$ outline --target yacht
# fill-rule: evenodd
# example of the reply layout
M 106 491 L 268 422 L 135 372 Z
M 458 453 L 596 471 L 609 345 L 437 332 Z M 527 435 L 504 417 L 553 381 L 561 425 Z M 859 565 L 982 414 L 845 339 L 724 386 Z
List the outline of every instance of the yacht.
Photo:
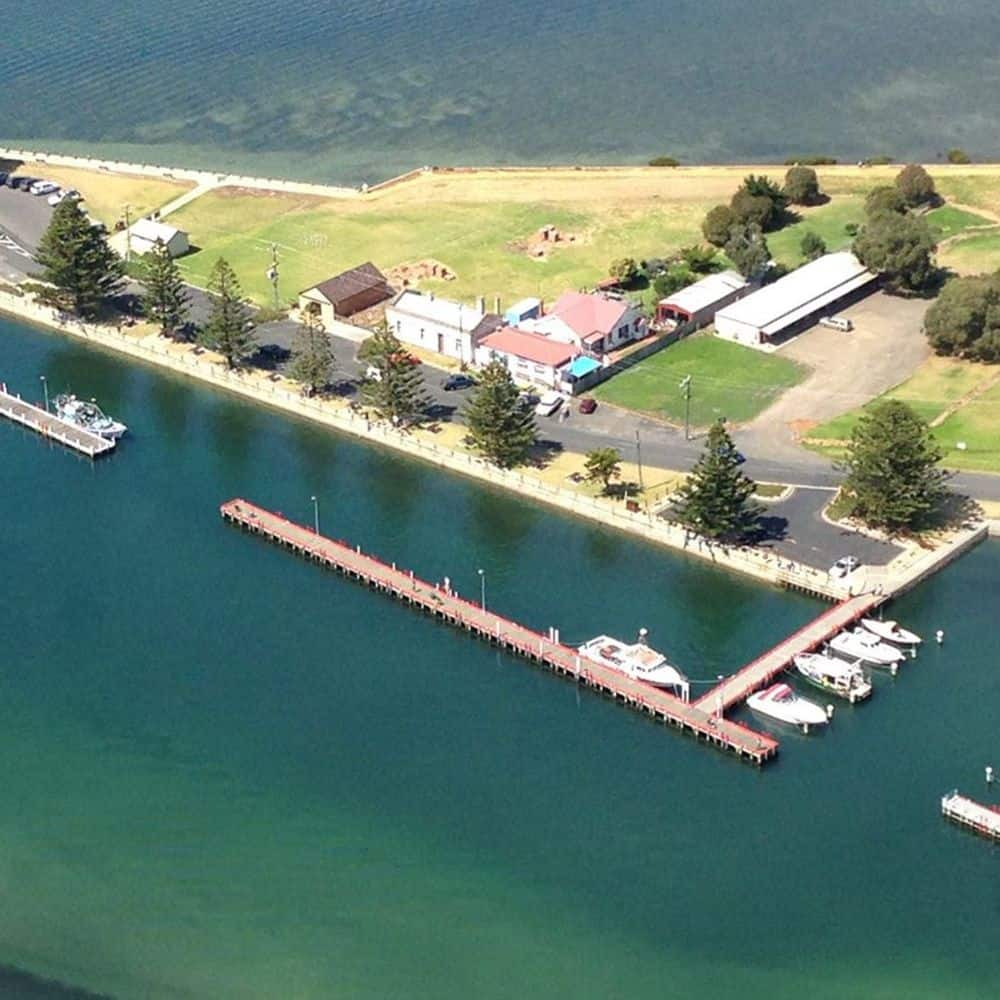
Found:
M 838 658 L 811 653 L 795 655 L 794 662 L 796 669 L 801 676 L 811 684 L 854 703 L 868 698 L 872 692 L 872 685 L 866 678 L 859 662 L 851 663 Z
M 811 726 L 825 725 L 829 721 L 827 713 L 823 708 L 813 702 L 801 697 L 787 683 L 778 683 L 750 696 L 746 703 L 751 710 L 775 720 L 797 726 L 806 734 Z
M 660 688 L 671 689 L 686 703 L 689 699 L 689 684 L 685 675 L 669 663 L 664 656 L 647 645 L 644 640 L 645 630 L 640 633 L 639 641 L 630 645 L 615 638 L 603 635 L 590 640 L 579 647 L 579 653 L 590 660 L 624 675 Z
M 53 401 L 54 412 L 60 418 L 107 439 L 118 440 L 128 431 L 126 425 L 107 416 L 94 401 L 84 401 L 71 394 L 59 394 Z
M 913 632 L 903 628 L 894 620 L 881 620 L 865 618 L 861 620 L 861 625 L 868 631 L 884 641 L 898 646 L 913 647 L 921 644 L 922 640 L 920 636 Z
M 904 653 L 865 629 L 860 627 L 850 631 L 841 632 L 830 641 L 830 648 L 840 655 L 876 666 L 885 667 L 895 670 L 900 662 L 906 658 Z

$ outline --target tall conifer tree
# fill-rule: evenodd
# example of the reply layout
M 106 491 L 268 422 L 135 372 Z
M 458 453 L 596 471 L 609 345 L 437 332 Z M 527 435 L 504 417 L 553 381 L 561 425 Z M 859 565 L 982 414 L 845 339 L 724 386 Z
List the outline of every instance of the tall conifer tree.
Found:
M 211 313 L 199 336 L 199 342 L 223 355 L 230 369 L 253 355 L 256 350 L 256 341 L 247 306 L 243 297 L 241 286 L 233 270 L 226 260 L 220 257 L 212 268 L 208 283 L 208 289 L 211 299 Z
M 157 240 L 145 261 L 143 308 L 146 318 L 158 325 L 162 336 L 173 336 L 185 321 L 188 305 L 188 297 L 178 268 L 167 247 L 161 240 Z
M 330 340 L 316 314 L 307 309 L 303 315 L 303 320 L 300 328 L 296 333 L 292 360 L 289 370 L 291 377 L 302 384 L 308 395 L 312 395 L 328 383 L 335 364 L 335 360 Z
M 537 436 L 532 411 L 521 402 L 519 391 L 502 361 L 494 360 L 481 373 L 479 384 L 472 395 L 466 411 L 466 420 L 472 445 L 492 462 L 503 468 L 510 468 L 524 461 Z
M 358 353 L 358 358 L 372 370 L 362 383 L 362 399 L 380 417 L 398 425 L 417 422 L 422 418 L 430 401 L 424 390 L 423 379 L 419 363 L 390 331 L 382 328 L 362 343 Z

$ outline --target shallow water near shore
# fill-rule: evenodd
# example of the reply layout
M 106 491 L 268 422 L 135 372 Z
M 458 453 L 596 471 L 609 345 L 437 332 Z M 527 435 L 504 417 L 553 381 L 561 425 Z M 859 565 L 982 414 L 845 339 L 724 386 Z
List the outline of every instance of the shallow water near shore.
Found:
M 80 0 L 45 11 L 30 0 L 7 19 L 0 47 L 0 140 L 48 150 L 305 180 L 369 183 L 427 164 L 634 163 L 667 153 L 691 162 L 783 161 L 787 156 L 828 154 L 847 162 L 876 154 L 932 162 L 953 146 L 965 147 L 977 160 L 1000 157 L 1000 112 L 995 101 L 1000 8 L 989 0 L 868 2 L 859 0 L 823 5 L 774 0 L 758 11 L 731 0 L 628 0 L 611 6 L 589 0 L 540 6 L 533 0 L 383 0 L 330 3 L 319 0 L 199 0 L 125 4 L 111 0 Z
M 997 755 L 999 546 L 986 543 L 894 607 L 893 614 L 922 633 L 948 632 L 861 707 L 839 706 L 831 731 L 816 739 L 785 735 L 778 763 L 761 773 L 222 524 L 217 504 L 240 494 L 308 523 L 318 495 L 323 529 L 476 596 L 483 567 L 489 604 L 536 627 L 558 625 L 567 641 L 650 628 L 651 640 L 699 680 L 734 669 L 822 609 L 818 603 L 749 582 L 184 381 L 0 318 L 4 381 L 33 396 L 44 373 L 51 388 L 95 396 L 133 432 L 111 459 L 92 464 L 11 425 L 0 425 L 0 535 L 6 572 L 1 604 L 4 795 L 0 801 L 0 964 L 117 997 L 512 997 L 812 996 L 989 997 L 995 985 L 1000 889 L 996 849 L 942 821 L 937 798 L 955 785 L 986 798 L 981 768 Z

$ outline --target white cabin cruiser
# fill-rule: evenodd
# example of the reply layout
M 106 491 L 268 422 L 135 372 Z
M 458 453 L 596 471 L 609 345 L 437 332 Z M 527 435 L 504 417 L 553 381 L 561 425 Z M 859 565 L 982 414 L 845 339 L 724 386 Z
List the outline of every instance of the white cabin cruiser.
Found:
M 859 662 L 850 663 L 843 659 L 811 653 L 795 655 L 794 664 L 799 674 L 809 682 L 820 688 L 854 703 L 868 698 L 872 692 L 872 685 L 866 678 Z
M 921 637 L 915 633 L 899 626 L 898 622 L 891 620 L 881 620 L 865 618 L 861 620 L 861 625 L 868 631 L 884 641 L 898 646 L 913 647 L 919 645 L 922 641 Z
M 829 721 L 827 713 L 822 707 L 800 696 L 787 683 L 777 683 L 766 689 L 750 696 L 746 703 L 751 710 L 775 720 L 797 726 L 805 733 L 809 733 L 809 727 L 823 725 Z
M 685 675 L 669 663 L 664 656 L 644 643 L 641 632 L 639 642 L 630 645 L 607 635 L 599 636 L 580 646 L 579 651 L 581 655 L 600 665 L 659 688 L 671 689 L 686 703 L 689 699 L 689 683 Z
M 110 440 L 119 440 L 127 431 L 126 425 L 105 415 L 96 402 L 80 400 L 73 394 L 60 394 L 53 400 L 53 407 L 57 416 L 84 429 Z
M 904 653 L 865 629 L 860 627 L 850 631 L 841 632 L 830 641 L 830 648 L 840 655 L 876 666 L 888 667 L 893 670 L 906 658 Z

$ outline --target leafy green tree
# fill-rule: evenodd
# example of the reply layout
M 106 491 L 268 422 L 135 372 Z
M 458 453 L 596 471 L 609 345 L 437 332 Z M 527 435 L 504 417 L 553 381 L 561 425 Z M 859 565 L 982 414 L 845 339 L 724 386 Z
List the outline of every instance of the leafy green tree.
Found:
M 380 418 L 391 421 L 395 425 L 411 424 L 421 420 L 430 401 L 424 389 L 423 377 L 418 359 L 408 352 L 397 338 L 387 329 L 383 328 L 364 341 L 358 351 L 358 358 L 368 366 L 369 373 L 362 382 L 361 391 L 362 399 Z
M 310 396 L 327 385 L 330 380 L 335 364 L 335 359 L 330 339 L 326 333 L 318 316 L 314 311 L 307 309 L 303 313 L 301 325 L 295 336 L 289 373 L 292 378 L 302 384 L 306 392 Z
M 666 271 L 655 278 L 653 284 L 654 291 L 658 299 L 666 298 L 682 288 L 686 287 L 696 280 L 696 276 L 684 264 L 674 264 Z
M 248 308 L 244 299 L 241 287 L 234 271 L 225 259 L 220 257 L 211 270 L 207 286 L 211 302 L 211 309 L 207 322 L 199 333 L 199 341 L 205 346 L 223 355 L 229 368 L 233 368 L 254 354 L 256 350 L 256 339 Z
M 519 391 L 504 363 L 495 359 L 484 368 L 466 409 L 466 421 L 472 445 L 490 461 L 502 468 L 511 468 L 525 461 L 536 437 L 533 412 L 519 399 Z
M 724 421 L 720 419 L 710 428 L 703 453 L 680 489 L 673 510 L 676 520 L 690 530 L 707 538 L 735 541 L 752 534 L 763 508 L 752 500 L 757 485 L 740 470 L 742 459 L 725 427 Z
M 854 241 L 853 251 L 866 267 L 882 275 L 887 288 L 898 290 L 920 290 L 926 287 L 936 272 L 934 257 L 936 243 L 932 230 L 924 217 L 883 213 L 870 218 Z
M 161 240 L 157 240 L 152 249 L 145 257 L 143 278 L 144 292 L 142 299 L 143 312 L 150 321 L 158 325 L 162 336 L 174 336 L 186 319 L 188 307 L 188 296 L 178 268 L 167 247 Z
M 694 244 L 680 248 L 680 255 L 681 259 L 688 269 L 696 274 L 707 274 L 716 270 L 718 254 L 717 247 Z
M 621 456 L 617 449 L 610 447 L 603 447 L 588 451 L 585 462 L 586 477 L 589 482 L 601 482 L 604 493 L 608 491 L 611 481 L 621 477 Z
M 125 263 L 108 245 L 103 228 L 95 225 L 85 213 L 77 200 L 66 198 L 56 207 L 49 224 L 39 243 L 36 259 L 42 268 L 39 278 L 49 286 L 39 290 L 38 298 L 44 303 L 89 318 L 96 316 L 105 301 L 121 289 Z
M 750 224 L 755 225 L 766 231 L 777 227 L 777 218 L 774 203 L 771 199 L 763 195 L 754 195 L 744 189 L 740 189 L 732 197 L 730 206 L 736 219 L 736 224 Z
M 953 278 L 947 283 L 924 317 L 924 329 L 933 350 L 940 355 L 961 357 L 991 363 L 1000 362 L 1000 274 Z
M 728 205 L 717 205 L 708 212 L 702 224 L 702 231 L 705 238 L 712 246 L 721 247 L 728 241 L 730 231 L 737 221 L 736 215 Z
M 763 272 L 770 260 L 770 252 L 760 227 L 755 224 L 735 225 L 723 250 L 740 274 L 747 278 Z
M 800 245 L 800 250 L 806 261 L 811 261 L 817 259 L 827 253 L 827 246 L 824 240 L 817 234 L 811 231 L 807 231 L 803 236 Z
M 948 162 L 954 164 L 967 164 L 971 162 L 970 156 L 964 149 L 958 148 L 951 148 L 946 154 Z
M 623 284 L 628 285 L 632 284 L 637 278 L 639 274 L 639 266 L 635 259 L 628 257 L 624 257 L 612 261 L 609 267 L 609 274 Z
M 788 199 L 785 193 L 779 185 L 765 175 L 757 175 L 749 174 L 744 180 L 741 189 L 753 196 L 766 197 L 773 202 L 777 210 L 781 211 L 788 206 Z
M 892 213 L 901 214 L 906 212 L 907 208 L 905 199 L 896 185 L 882 185 L 874 188 L 866 194 L 865 205 L 865 215 L 871 217 L 885 213 Z
M 932 438 L 928 427 L 908 405 L 898 400 L 890 400 L 874 406 L 855 426 L 843 467 L 847 474 L 841 489 L 851 516 L 859 518 L 870 526 L 896 533 L 907 529 L 916 530 L 927 526 L 947 496 L 947 482 L 950 476 L 938 466 L 942 453 Z
M 816 172 L 811 166 L 797 165 L 790 168 L 786 173 L 783 191 L 789 203 L 801 205 L 813 205 L 820 201 L 822 196 Z
M 909 164 L 902 169 L 895 179 L 896 186 L 909 207 L 917 207 L 928 203 L 936 199 L 937 195 L 933 180 L 922 165 L 914 164 Z

